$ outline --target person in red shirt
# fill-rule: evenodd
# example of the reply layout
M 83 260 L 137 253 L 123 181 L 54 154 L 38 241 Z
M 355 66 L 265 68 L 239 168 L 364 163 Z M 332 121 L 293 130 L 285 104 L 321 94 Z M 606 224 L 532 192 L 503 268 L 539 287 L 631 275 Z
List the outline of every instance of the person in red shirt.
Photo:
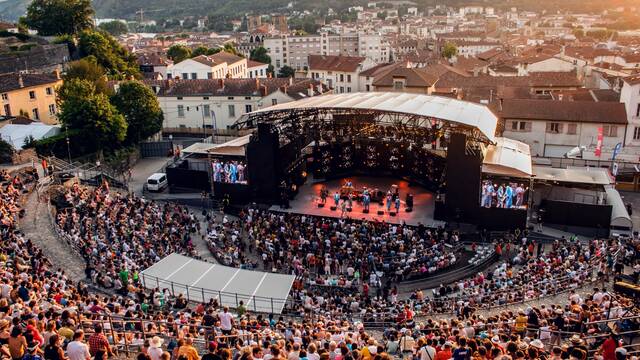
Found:
M 442 350 L 438 351 L 436 355 L 434 360 L 448 360 L 452 358 L 452 350 L 451 352 L 452 347 L 452 343 L 448 341 L 444 343 L 444 347 Z
M 604 342 L 601 347 L 602 354 L 604 360 L 616 360 L 615 351 L 617 347 L 617 341 L 616 341 L 613 333 L 610 333 L 606 340 Z

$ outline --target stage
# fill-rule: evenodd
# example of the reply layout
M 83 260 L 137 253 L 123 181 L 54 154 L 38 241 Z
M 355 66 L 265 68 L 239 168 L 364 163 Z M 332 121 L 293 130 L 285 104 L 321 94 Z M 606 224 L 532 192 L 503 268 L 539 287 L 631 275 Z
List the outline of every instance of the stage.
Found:
M 277 205 L 272 206 L 270 210 L 340 218 L 342 213 L 340 206 L 333 212 L 330 208 L 334 203 L 333 196 L 335 192 L 340 190 L 347 179 L 351 181 L 355 189 L 361 191 L 365 186 L 370 189 L 379 189 L 385 193 L 390 189 L 392 184 L 397 184 L 401 201 L 400 212 L 394 216 L 390 215 L 385 205 L 380 205 L 376 202 L 371 201 L 368 214 L 363 213 L 363 204 L 357 201 L 353 201 L 352 211 L 344 214 L 345 218 L 359 219 L 373 221 L 384 221 L 390 223 L 405 223 L 411 225 L 423 224 L 429 226 L 444 226 L 445 222 L 434 220 L 434 211 L 435 195 L 419 185 L 409 186 L 409 182 L 397 178 L 385 177 L 356 176 L 320 182 L 310 179 L 300 187 L 297 196 L 291 201 L 289 209 L 282 209 Z M 317 205 L 320 201 L 320 190 L 324 184 L 328 190 L 329 194 L 324 207 L 320 209 Z M 413 194 L 413 208 L 411 212 L 405 212 L 405 200 L 407 193 Z M 384 215 L 377 215 L 378 210 L 384 210 Z M 392 211 L 395 211 L 395 207 L 391 206 Z

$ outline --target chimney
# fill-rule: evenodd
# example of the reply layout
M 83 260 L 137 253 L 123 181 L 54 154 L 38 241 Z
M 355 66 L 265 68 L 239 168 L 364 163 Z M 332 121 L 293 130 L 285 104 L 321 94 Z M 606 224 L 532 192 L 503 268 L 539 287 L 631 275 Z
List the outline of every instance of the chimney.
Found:
M 61 69 L 56 68 L 54 72 L 56 79 L 59 80 L 61 79 L 60 70 Z
M 19 73 L 18 76 L 18 80 L 19 86 L 20 88 L 24 88 L 24 83 L 23 78 L 21 73 Z
M 292 86 L 293 84 L 293 77 L 289 77 L 289 86 Z
M 259 91 L 261 89 L 260 82 L 259 78 L 256 78 L 255 81 L 256 91 Z
M 319 83 L 317 86 L 317 90 L 319 94 L 323 94 L 323 87 L 322 83 Z
M 221 89 L 224 89 L 225 85 L 225 80 L 221 78 L 219 79 L 218 80 L 218 84 Z
M 265 85 L 261 85 L 259 88 L 261 96 L 263 97 L 267 96 L 268 90 L 267 86 Z
M 561 101 L 563 100 L 563 95 L 564 94 L 560 93 L 558 95 L 558 100 Z
M 283 85 L 279 87 L 280 91 L 286 94 L 287 92 L 288 87 L 287 85 Z
M 312 83 L 310 83 L 308 89 L 308 96 L 310 97 L 314 96 L 314 87 Z

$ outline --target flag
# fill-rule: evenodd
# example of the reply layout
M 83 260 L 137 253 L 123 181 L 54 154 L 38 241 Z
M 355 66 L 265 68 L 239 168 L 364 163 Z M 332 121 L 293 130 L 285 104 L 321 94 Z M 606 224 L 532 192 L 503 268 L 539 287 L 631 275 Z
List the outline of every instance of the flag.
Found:
M 603 127 L 598 127 L 597 143 L 595 151 L 595 155 L 596 157 L 600 157 L 602 152 L 603 134 Z
M 622 143 L 617 143 L 614 148 L 612 156 L 612 160 L 616 160 L 615 159 L 617 155 L 620 151 L 621 149 Z

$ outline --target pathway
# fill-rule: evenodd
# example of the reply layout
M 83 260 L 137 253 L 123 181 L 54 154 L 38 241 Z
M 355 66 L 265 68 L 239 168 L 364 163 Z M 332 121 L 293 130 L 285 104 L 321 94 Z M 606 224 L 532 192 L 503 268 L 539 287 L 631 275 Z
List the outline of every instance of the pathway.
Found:
M 59 239 L 53 227 L 48 207 L 46 203 L 39 202 L 38 195 L 34 190 L 27 198 L 23 205 L 26 211 L 25 215 L 20 222 L 20 229 L 24 232 L 26 237 L 32 240 L 35 245 L 43 250 L 55 267 L 64 269 L 68 276 L 75 281 L 80 280 L 84 280 L 86 277 L 84 272 L 85 266 L 84 260 L 74 252 L 70 245 Z

